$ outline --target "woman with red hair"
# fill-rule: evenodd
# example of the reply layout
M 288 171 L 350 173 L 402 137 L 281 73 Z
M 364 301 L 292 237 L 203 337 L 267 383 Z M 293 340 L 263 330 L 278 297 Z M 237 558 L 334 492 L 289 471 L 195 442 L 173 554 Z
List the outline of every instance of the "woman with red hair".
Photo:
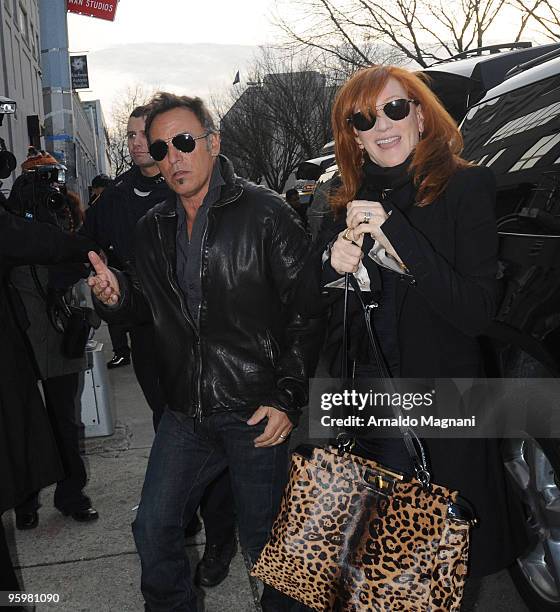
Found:
M 303 273 L 297 303 L 305 316 L 318 316 L 329 309 L 329 328 L 325 354 L 330 357 L 331 375 L 339 375 L 344 273 L 354 273 L 366 300 L 379 304 L 370 312 L 386 366 L 393 376 L 404 378 L 476 378 L 484 375 L 479 337 L 490 323 L 498 306 L 498 237 L 494 215 L 495 187 L 492 171 L 461 159 L 462 137 L 455 123 L 420 75 L 393 66 L 375 66 L 357 71 L 339 91 L 331 114 L 340 185 L 330 193 L 335 224 L 323 231 Z M 495 572 L 512 562 L 518 551 L 507 500 L 505 477 L 497 440 L 481 439 L 431 439 L 425 441 L 433 481 L 456 490 L 473 505 L 480 524 L 472 533 L 470 577 L 479 577 Z M 369 349 L 363 315 L 355 295 L 350 291 L 348 316 L 349 332 L 348 360 L 355 377 L 377 377 L 379 373 Z M 411 473 L 411 462 L 401 439 L 367 439 L 358 451 L 394 469 Z

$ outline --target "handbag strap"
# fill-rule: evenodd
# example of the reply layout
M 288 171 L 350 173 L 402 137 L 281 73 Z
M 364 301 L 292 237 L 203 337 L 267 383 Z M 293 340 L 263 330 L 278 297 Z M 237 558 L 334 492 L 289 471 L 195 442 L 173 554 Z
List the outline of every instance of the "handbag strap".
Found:
M 61 334 L 64 332 L 55 322 L 53 310 L 49 302 L 47 293 L 39 278 L 37 268 L 35 265 L 31 264 L 29 267 L 33 281 L 37 290 L 37 292 L 44 303 L 46 310 L 48 319 L 52 327 L 57 333 Z M 57 304 L 68 319 L 71 315 L 71 310 L 64 297 L 61 297 Z
M 383 356 L 379 343 L 371 323 L 371 310 L 376 307 L 377 303 L 366 304 L 358 282 L 353 274 L 345 273 L 344 322 L 343 354 L 346 353 L 347 341 L 348 296 L 349 292 L 349 285 L 351 285 L 358 299 L 363 311 L 365 323 L 372 354 L 379 370 L 380 377 L 386 381 L 391 393 L 397 392 L 392 380 L 392 376 Z M 409 427 L 399 426 L 400 431 L 407 451 L 410 457 L 416 476 L 423 486 L 428 486 L 431 478 L 427 465 L 426 455 L 423 447 L 415 432 Z M 400 423 L 403 416 L 400 406 L 391 403 L 393 413 Z M 346 358 L 342 355 L 343 363 Z
M 347 315 L 348 309 L 349 285 L 349 275 L 345 274 L 344 297 L 344 305 L 343 328 L 342 344 L 341 367 L 341 378 L 345 381 L 348 377 L 348 319 Z

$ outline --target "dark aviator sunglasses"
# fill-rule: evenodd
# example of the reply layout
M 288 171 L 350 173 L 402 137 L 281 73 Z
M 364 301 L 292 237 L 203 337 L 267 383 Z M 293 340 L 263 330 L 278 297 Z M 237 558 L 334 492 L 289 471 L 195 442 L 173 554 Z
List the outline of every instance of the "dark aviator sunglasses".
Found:
M 205 132 L 202 136 L 195 137 L 187 133 L 180 133 L 167 140 L 157 140 L 150 144 L 148 149 L 151 156 L 155 161 L 162 161 L 167 155 L 169 148 L 169 142 L 179 151 L 186 153 L 191 153 L 195 148 L 197 140 L 206 138 L 212 132 Z
M 410 114 L 410 103 L 419 103 L 413 99 L 397 99 L 388 102 L 381 106 L 375 108 L 376 111 L 383 110 L 383 112 L 390 120 L 399 121 L 404 119 Z M 359 131 L 367 131 L 373 128 L 376 122 L 377 116 L 373 115 L 370 117 L 358 111 L 347 118 L 347 122 Z

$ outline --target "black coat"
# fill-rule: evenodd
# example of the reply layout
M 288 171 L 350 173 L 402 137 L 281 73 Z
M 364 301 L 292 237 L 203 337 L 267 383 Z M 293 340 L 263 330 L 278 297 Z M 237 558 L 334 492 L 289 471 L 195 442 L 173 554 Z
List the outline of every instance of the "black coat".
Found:
M 176 245 L 177 219 L 175 194 L 148 212 L 138 223 L 136 233 L 136 262 L 141 291 L 123 274 L 119 275 L 122 298 L 120 308 L 105 308 L 96 301 L 99 314 L 107 320 L 127 314 L 138 324 L 153 317 L 160 380 L 169 406 L 190 416 L 199 416 L 231 410 L 250 412 L 262 404 L 286 411 L 294 421 L 307 400 L 309 359 L 317 339 L 314 325 L 293 314 L 290 307 L 291 295 L 308 251 L 307 237 L 295 214 L 282 198 L 267 188 L 255 185 L 235 175 L 231 163 L 220 155 L 221 173 L 224 180 L 219 199 L 209 208 L 207 225 L 202 244 L 201 276 L 202 294 L 198 327 L 188 310 L 176 276 Z
M 416 191 L 409 182 L 387 194 L 383 204 L 387 212 L 392 211 L 382 229 L 413 277 L 401 276 L 396 289 L 396 316 L 401 378 L 477 377 L 483 375 L 483 359 L 478 337 L 489 325 L 496 311 L 500 288 L 496 280 L 498 239 L 494 214 L 495 186 L 492 173 L 485 168 L 473 167 L 457 171 L 444 192 L 434 203 L 424 207 L 413 206 Z M 471 576 L 490 574 L 508 565 L 518 553 L 514 523 L 517 519 L 508 510 L 505 478 L 498 441 L 481 439 L 426 440 L 433 481 L 457 490 L 474 505 L 481 526 L 472 531 Z M 325 246 L 346 226 L 343 220 L 323 233 L 302 275 L 298 293 L 298 305 L 303 314 L 319 316 L 329 306 L 334 313 L 342 291 L 335 296 L 321 288 L 321 255 Z M 335 328 L 340 327 L 340 321 L 335 321 Z
M 0 287 L 0 406 L 0 513 L 18 504 L 32 493 L 60 479 L 63 475 L 49 421 L 37 385 L 36 376 L 27 347 L 15 321 L 11 306 L 17 303 L 17 299 L 11 300 L 6 277 L 12 267 L 30 263 L 51 264 L 67 261 L 87 261 L 87 251 L 96 249 L 96 245 L 86 238 L 64 234 L 57 228 L 40 223 L 27 221 L 0 210 L 0 272 L 2 276 Z

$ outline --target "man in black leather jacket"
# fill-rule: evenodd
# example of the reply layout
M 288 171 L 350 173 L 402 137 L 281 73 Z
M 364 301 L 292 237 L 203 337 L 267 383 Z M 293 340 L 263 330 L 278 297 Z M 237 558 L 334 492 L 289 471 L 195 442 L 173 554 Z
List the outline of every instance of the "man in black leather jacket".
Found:
M 83 233 L 92 238 L 106 251 L 110 264 L 121 270 L 134 270 L 135 262 L 134 235 L 137 222 L 155 205 L 174 195 L 165 182 L 149 152 L 145 129 L 149 106 L 144 105 L 134 108 L 127 123 L 127 143 L 133 166 L 114 180 L 103 192 L 93 207 L 86 212 Z M 228 474 L 226 470 L 210 484 L 201 504 L 201 514 L 205 524 L 206 546 L 204 555 L 197 567 L 196 583 L 205 586 L 214 586 L 226 579 L 231 559 L 235 553 L 235 535 L 233 502 Z M 154 342 L 154 327 L 150 316 L 130 322 L 125 317 L 124 322 L 130 330 L 133 365 L 136 376 L 148 404 L 153 412 L 153 424 L 156 431 L 166 404 L 162 391 Z M 200 521 L 195 514 L 191 522 L 185 525 L 185 535 L 189 537 L 201 529 Z
M 138 321 L 153 315 L 160 376 L 168 407 L 161 421 L 151 453 L 140 505 L 133 530 L 142 565 L 142 588 L 148 611 L 196 611 L 196 596 L 190 585 L 188 564 L 178 537 L 182 520 L 194 512 L 204 488 L 225 466 L 229 466 L 236 504 L 241 542 L 253 562 L 264 545 L 277 511 L 287 475 L 288 437 L 307 398 L 307 381 L 318 338 L 311 324 L 291 312 L 291 295 L 308 249 L 306 233 L 285 200 L 267 189 L 236 177 L 230 162 L 219 154 L 220 141 L 211 118 L 201 99 L 162 93 L 154 100 L 146 125 L 151 152 L 174 195 L 151 210 L 138 224 L 136 238 L 138 285 L 119 272 L 109 270 L 95 254 L 90 257 L 98 275 L 89 281 L 106 318 L 124 309 Z M 264 610 L 280 610 L 282 596 L 266 586 L 261 603 Z

